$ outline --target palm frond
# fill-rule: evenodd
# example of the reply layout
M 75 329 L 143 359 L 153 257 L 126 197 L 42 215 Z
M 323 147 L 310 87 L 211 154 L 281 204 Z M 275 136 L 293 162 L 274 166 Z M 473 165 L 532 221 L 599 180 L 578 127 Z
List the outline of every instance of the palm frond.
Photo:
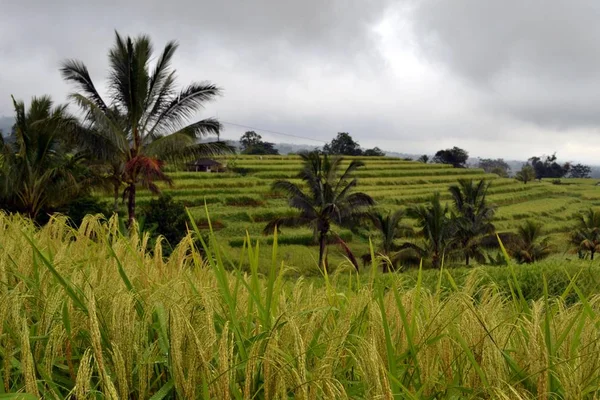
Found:
M 220 122 L 214 118 L 207 118 L 194 123 L 182 128 L 179 132 L 190 136 L 191 137 L 196 138 L 203 137 L 209 135 L 219 135 L 222 129 L 222 126 Z
M 75 60 L 67 60 L 62 63 L 60 70 L 63 77 L 66 81 L 75 83 L 77 86 L 80 93 L 85 96 L 100 109 L 104 111 L 108 108 L 96 89 L 90 76 L 87 68 L 81 61 Z
M 276 228 L 278 229 L 281 227 L 295 227 L 306 226 L 311 225 L 313 221 L 309 219 L 305 218 L 301 216 L 288 216 L 284 217 L 281 217 L 274 219 L 267 224 L 263 230 L 263 234 L 267 235 L 272 234 Z
M 159 134 L 169 133 L 180 130 L 184 120 L 191 118 L 202 107 L 204 103 L 211 101 L 221 94 L 221 89 L 212 83 L 206 82 L 195 83 L 183 89 L 179 94 L 175 95 L 160 114 L 156 117 L 156 121 L 149 131 L 151 134 L 155 132 Z
M 87 133 L 93 132 L 94 137 L 90 135 L 90 140 L 95 140 L 96 144 L 104 143 L 112 149 L 117 149 L 120 153 L 128 153 L 130 146 L 128 142 L 126 133 L 117 119 L 113 117 L 114 114 L 106 112 L 99 108 L 96 104 L 86 97 L 80 94 L 73 94 L 69 97 L 88 113 L 88 120 L 92 123 L 92 127 Z M 87 137 L 83 136 L 79 138 L 83 143 Z

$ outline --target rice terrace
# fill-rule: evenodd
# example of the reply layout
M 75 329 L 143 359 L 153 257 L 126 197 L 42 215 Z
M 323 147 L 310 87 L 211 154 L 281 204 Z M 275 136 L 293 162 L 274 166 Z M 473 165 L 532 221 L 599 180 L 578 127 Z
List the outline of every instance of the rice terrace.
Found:
M 367 1 L 355 8 L 334 1 L 316 5 L 322 18 L 301 8 L 281 9 L 283 2 L 227 9 L 227 18 L 262 27 L 230 37 L 213 24 L 213 12 L 184 7 L 196 19 L 209 15 L 212 24 L 178 19 L 177 27 L 215 42 L 197 57 L 188 37 L 184 59 L 173 58 L 180 44 L 170 40 L 157 52 L 149 35 L 125 36 L 114 30 L 106 64 L 92 63 L 91 44 L 106 29 L 97 25 L 90 36 L 86 11 L 97 21 L 98 9 L 82 3 L 78 12 L 85 24 L 65 50 L 53 36 L 63 24 L 59 21 L 34 41 L 45 50 L 32 63 L 43 71 L 45 54 L 59 54 L 63 92 L 48 83 L 51 94 L 24 99 L 9 93 L 17 81 L 25 95 L 42 83 L 36 76 L 24 77 L 33 61 L 21 64 L 16 51 L 1 52 L 16 63 L 0 71 L 0 111 L 11 115 L 0 119 L 0 399 L 552 399 L 600 399 L 600 179 L 597 166 L 582 163 L 598 154 L 591 126 L 597 110 L 584 109 L 565 116 L 543 81 L 543 100 L 528 104 L 537 92 L 533 80 L 553 76 L 545 61 L 539 73 L 510 76 L 523 65 L 515 59 L 498 63 L 512 68 L 485 73 L 489 41 L 473 55 L 460 53 L 479 45 L 451 46 L 452 35 L 473 21 L 485 26 L 486 2 L 478 3 L 457 28 L 440 16 L 430 18 L 441 34 L 415 31 L 396 57 L 388 50 L 396 29 L 417 26 L 416 3 L 410 21 L 395 21 L 406 9 L 386 10 L 377 24 L 370 20 Z M 439 69 L 439 59 L 423 61 L 438 41 L 467 61 L 477 59 L 478 79 L 453 78 L 458 62 Z M 158 9 L 121 10 L 128 21 L 149 21 L 159 33 L 164 26 L 150 14 L 172 12 L 156 5 Z M 213 82 L 195 80 L 198 66 L 215 63 L 212 72 L 232 87 L 232 95 Z M 494 56 L 532 54 L 525 40 Z M 311 56 L 294 64 L 300 76 L 284 68 L 296 52 Z M 511 82 L 530 83 L 528 95 L 511 93 Z M 294 45 L 303 34 L 316 34 L 307 47 Z M 180 87 L 174 63 L 183 64 L 178 72 L 192 83 Z M 577 108 L 596 104 L 585 91 Z M 343 123 L 354 132 L 323 133 Z M 550 49 L 543 54 L 577 54 L 578 45 L 567 52 Z M 395 68 L 408 56 L 406 78 Z M 277 134 L 303 143 L 275 143 Z M 367 51 L 357 49 L 370 40 L 380 40 Z M 391 92 L 406 87 L 409 101 Z M 439 135 L 451 126 L 466 133 Z M 290 13 L 295 18 L 270 31 Z M 498 79 L 477 87 L 485 75 Z M 223 119 L 199 114 L 222 111 Z M 9 39 L 26 46 L 25 35 Z M 0 16 L 0 27 L 16 19 Z M 257 9 L 269 15 L 267 22 L 258 17 Z M 446 6 L 440 1 L 427 15 Z M 19 3 L 7 9 L 19 15 Z M 255 86 L 267 74 L 272 81 Z M 560 75 L 561 91 L 569 82 Z M 586 80 L 575 87 L 594 87 Z M 262 43 L 254 49 L 247 38 Z M 246 118 L 243 125 L 228 117 Z

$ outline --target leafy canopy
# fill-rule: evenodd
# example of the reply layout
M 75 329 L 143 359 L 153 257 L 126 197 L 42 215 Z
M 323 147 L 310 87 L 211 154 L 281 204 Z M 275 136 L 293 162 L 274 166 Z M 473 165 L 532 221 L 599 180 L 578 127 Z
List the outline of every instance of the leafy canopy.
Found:
M 436 163 L 449 164 L 456 168 L 466 168 L 466 163 L 468 159 L 468 152 L 456 146 L 450 149 L 440 150 L 434 155 L 432 162 Z
M 265 155 L 278 155 L 279 151 L 274 148 L 274 143 L 266 142 L 262 140 L 262 136 L 253 131 L 247 131 L 241 136 L 240 141 L 241 148 L 242 154 Z

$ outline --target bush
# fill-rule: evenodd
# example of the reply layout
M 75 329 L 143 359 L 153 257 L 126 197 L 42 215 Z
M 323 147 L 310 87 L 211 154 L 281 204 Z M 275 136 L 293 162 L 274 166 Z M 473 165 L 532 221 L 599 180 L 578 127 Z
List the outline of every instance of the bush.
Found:
M 58 210 L 57 211 L 69 217 L 69 224 L 76 228 L 80 226 L 84 217 L 89 214 L 95 215 L 100 214 L 107 218 L 111 216 L 113 212 L 109 204 L 105 202 L 101 202 L 98 198 L 90 196 L 85 196 L 76 199 L 64 207 Z
M 173 200 L 172 196 L 166 194 L 158 197 L 142 207 L 142 213 L 144 217 L 145 224 L 151 228 L 155 236 L 162 235 L 171 246 L 176 246 L 187 233 L 187 214 L 183 203 Z

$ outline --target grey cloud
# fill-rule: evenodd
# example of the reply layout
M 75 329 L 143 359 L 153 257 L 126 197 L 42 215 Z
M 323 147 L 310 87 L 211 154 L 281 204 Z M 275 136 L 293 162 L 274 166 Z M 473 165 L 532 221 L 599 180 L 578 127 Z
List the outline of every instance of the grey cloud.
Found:
M 479 0 L 463 0 L 449 1 L 423 0 L 412 3 L 410 18 L 423 55 L 440 63 L 478 88 L 488 96 L 489 105 L 520 119 L 559 129 L 575 126 L 594 126 L 600 123 L 600 115 L 596 105 L 600 103 L 600 34 L 600 3 L 587 0 L 532 0 L 528 1 L 514 0 L 495 1 Z
M 98 81 L 106 74 L 106 52 L 112 43 L 115 28 L 123 34 L 149 33 L 157 47 L 174 38 L 181 43 L 178 66 L 182 63 L 196 63 L 193 79 L 214 79 L 204 73 L 211 70 L 211 64 L 219 64 L 228 59 L 233 70 L 254 70 L 258 78 L 294 77 L 307 63 L 316 63 L 329 68 L 351 68 L 361 57 L 376 58 L 377 54 L 373 51 L 371 26 L 381 19 L 390 0 L 374 0 L 367 2 L 356 0 L 336 0 L 324 2 L 318 0 L 202 1 L 183 0 L 163 1 L 144 1 L 140 0 L 91 2 L 70 0 L 5 2 L 0 13 L 0 66 L 3 72 L 0 78 L 0 90 L 21 93 L 25 96 L 31 96 L 34 90 L 49 87 L 53 94 L 61 83 L 57 68 L 64 58 L 75 58 L 83 60 Z M 0 100 L 0 114 L 10 112 L 9 103 L 4 95 Z M 29 63 L 33 58 L 36 65 L 26 65 L 24 69 L 15 64 Z M 182 83 L 186 82 L 187 76 L 182 76 Z
M 589 160 L 600 148 L 589 144 L 598 133 L 590 127 L 600 123 L 595 107 L 600 101 L 599 45 L 593 40 L 600 36 L 594 20 L 598 6 L 573 0 L 573 11 L 558 1 L 508 1 L 360 0 L 303 1 L 279 0 L 233 1 L 141 0 L 92 2 L 71 0 L 33 1 L 3 2 L 0 7 L 0 116 L 12 114 L 10 94 L 27 101 L 32 95 L 51 94 L 56 101 L 64 101 L 71 88 L 62 81 L 57 68 L 65 58 L 79 58 L 90 68 L 93 79 L 101 88 L 107 71 L 107 51 L 113 42 L 115 29 L 126 35 L 149 34 L 158 50 L 167 40 L 176 39 L 181 45 L 174 63 L 181 84 L 207 79 L 224 88 L 224 96 L 208 106 L 202 116 L 216 116 L 221 120 L 328 141 L 339 131 L 348 131 L 365 147 L 377 146 L 391 151 L 431 153 L 440 148 L 455 145 L 463 146 L 474 155 L 521 158 L 557 150 L 567 158 Z M 244 129 L 226 124 L 224 138 L 237 139 Z M 298 140 L 264 133 L 266 139 L 277 142 Z M 579 143 L 589 143 L 583 151 Z

